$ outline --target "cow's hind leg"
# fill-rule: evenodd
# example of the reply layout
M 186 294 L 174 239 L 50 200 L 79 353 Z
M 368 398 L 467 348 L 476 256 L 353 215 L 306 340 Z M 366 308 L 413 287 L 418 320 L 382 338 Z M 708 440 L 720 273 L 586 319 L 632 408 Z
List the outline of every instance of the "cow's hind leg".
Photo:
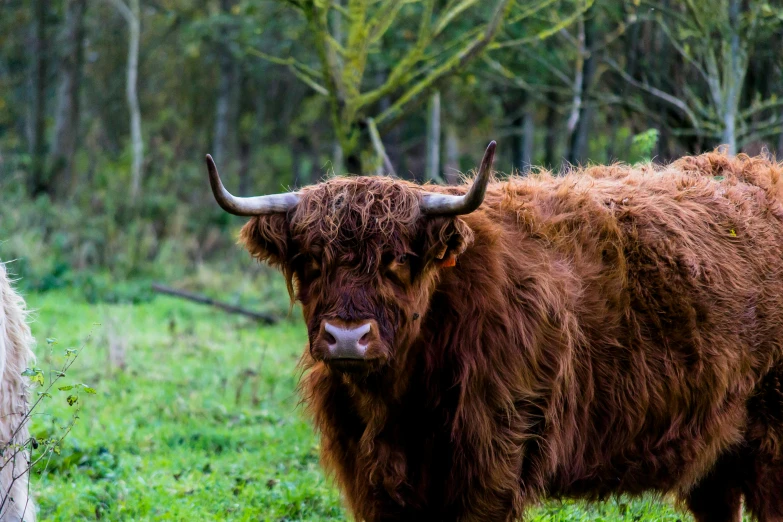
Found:
M 742 522 L 742 487 L 738 480 L 739 472 L 736 461 L 729 457 L 725 457 L 718 462 L 713 470 L 697 484 L 693 488 L 684 498 L 686 504 L 697 522 Z
M 747 483 L 745 489 L 746 508 L 758 522 L 783 522 L 783 459 L 775 461 L 767 458 L 757 458 L 754 464 L 753 471 L 749 474 L 752 478 Z
M 749 415 L 749 423 L 746 435 L 746 446 L 748 450 L 744 487 L 746 508 L 758 522 L 783 522 L 783 364 L 779 364 L 771 370 L 760 383 L 748 405 Z

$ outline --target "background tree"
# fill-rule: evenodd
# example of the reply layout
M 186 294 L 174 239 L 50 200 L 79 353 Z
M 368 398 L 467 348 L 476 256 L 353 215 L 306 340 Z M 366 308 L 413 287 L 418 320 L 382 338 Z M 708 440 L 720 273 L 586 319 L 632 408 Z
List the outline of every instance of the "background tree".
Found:
M 32 132 L 30 141 L 31 145 L 32 163 L 30 177 L 30 191 L 33 196 L 52 191 L 46 170 L 46 149 L 45 134 L 47 102 L 47 90 L 49 79 L 49 63 L 50 59 L 48 23 L 49 13 L 49 0 L 36 0 L 35 5 L 34 47 L 35 67 L 32 76 L 32 84 L 34 88 L 34 92 L 31 121 Z
M 433 0 L 402 2 L 389 0 L 377 3 L 364 0 L 350 0 L 345 8 L 336 3 L 293 2 L 307 18 L 320 68 L 315 67 L 291 57 L 283 58 L 270 56 L 259 51 L 259 56 L 290 66 L 293 72 L 316 91 L 329 96 L 331 120 L 348 172 L 362 172 L 362 152 L 367 149 L 368 125 L 375 124 L 387 128 L 405 115 L 415 102 L 449 77 L 460 71 L 483 53 L 506 24 L 519 23 L 551 5 L 552 1 L 522 3 L 500 0 L 480 8 L 475 0 L 451 1 L 442 6 Z M 398 24 L 411 27 L 411 18 L 418 26 L 415 37 L 410 33 L 411 45 L 401 46 L 395 35 L 406 36 L 406 31 L 389 31 Z M 365 79 L 365 73 L 374 67 L 384 71 L 373 85 Z M 470 23 L 469 28 L 461 24 L 470 15 L 479 16 L 483 23 Z M 334 35 L 336 26 L 347 35 L 343 46 Z M 342 17 L 339 25 L 329 24 L 331 10 L 334 17 Z M 376 105 L 385 98 L 391 99 L 386 108 L 380 109 Z M 392 63 L 377 63 L 372 58 L 379 55 Z M 384 155 L 377 150 L 378 158 Z
M 229 150 L 232 131 L 236 130 L 236 124 L 232 125 L 232 120 L 236 118 L 236 102 L 241 81 L 239 75 L 240 70 L 238 61 L 234 57 L 231 34 L 234 18 L 230 16 L 232 8 L 237 4 L 234 0 L 220 0 L 220 22 L 217 27 L 218 33 L 217 37 L 219 72 L 219 80 L 216 98 L 216 106 L 214 144 L 213 148 L 216 161 L 224 161 Z
M 52 177 L 60 192 L 67 192 L 73 188 L 73 164 L 79 130 L 80 104 L 80 96 L 84 51 L 84 18 L 88 0 L 66 0 L 65 5 L 65 18 L 59 39 L 59 51 L 61 56 L 57 84 L 54 136 L 52 147 Z
M 130 116 L 130 129 L 133 160 L 131 174 L 130 196 L 131 201 L 135 201 L 141 190 L 142 173 L 144 158 L 144 148 L 141 125 L 141 116 L 137 88 L 141 14 L 139 0 L 128 0 L 128 5 L 122 0 L 110 0 L 125 20 L 128 27 L 128 50 L 126 80 L 126 94 Z
M 567 163 L 662 161 L 726 144 L 734 152 L 779 154 L 783 146 L 783 6 L 765 0 L 642 0 L 633 3 L 616 0 L 335 0 L 319 2 L 300 0 L 172 0 L 140 3 L 136 0 L 19 0 L 3 3 L 0 36 L 0 229 L 30 231 L 22 240 L 0 244 L 4 256 L 31 260 L 26 275 L 46 286 L 96 266 L 120 274 L 142 274 L 195 266 L 217 254 L 235 221 L 216 210 L 204 185 L 203 154 L 219 152 L 226 181 L 244 194 L 278 191 L 314 182 L 333 173 L 392 173 L 407 179 L 454 183 L 475 164 L 488 139 L 500 141 L 496 165 L 501 174 L 542 165 L 558 170 Z
M 682 114 L 685 118 L 673 130 L 674 134 L 695 136 L 709 147 L 724 143 L 731 154 L 737 153 L 742 146 L 759 137 L 780 133 L 782 121 L 770 112 L 782 106 L 776 95 L 763 97 L 746 79 L 753 52 L 758 50 L 780 33 L 781 9 L 767 2 L 743 2 L 739 0 L 723 0 L 716 2 L 704 0 L 687 0 L 680 3 L 646 2 L 653 14 L 640 16 L 640 21 L 650 22 L 657 26 L 666 40 L 652 57 L 671 56 L 668 65 L 649 69 L 636 67 L 635 75 L 607 57 L 606 62 L 628 83 L 644 92 L 645 96 L 657 98 Z M 768 115 L 762 127 L 752 121 L 759 113 Z M 780 74 L 780 61 L 768 72 L 773 75 Z M 675 69 L 682 68 L 689 71 L 678 79 Z

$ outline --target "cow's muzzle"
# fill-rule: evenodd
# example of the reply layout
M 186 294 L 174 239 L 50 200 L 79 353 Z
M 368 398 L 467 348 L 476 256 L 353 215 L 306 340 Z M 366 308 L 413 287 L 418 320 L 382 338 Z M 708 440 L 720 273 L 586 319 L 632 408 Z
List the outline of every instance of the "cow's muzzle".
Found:
M 336 367 L 343 367 L 362 366 L 366 363 L 378 363 L 386 359 L 386 351 L 380 338 L 378 323 L 374 320 L 353 321 L 349 322 L 338 319 L 326 319 L 321 321 L 319 331 L 313 343 L 312 352 L 314 357 Z

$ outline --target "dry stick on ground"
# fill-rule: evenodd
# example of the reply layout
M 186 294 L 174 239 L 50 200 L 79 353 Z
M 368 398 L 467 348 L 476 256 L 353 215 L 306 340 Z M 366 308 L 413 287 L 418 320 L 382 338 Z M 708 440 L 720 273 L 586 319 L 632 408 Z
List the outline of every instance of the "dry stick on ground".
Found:
M 227 312 L 244 315 L 269 325 L 275 324 L 279 319 L 271 315 L 222 302 L 205 296 L 165 286 L 154 282 L 152 286 L 153 291 L 160 293 L 193 301 L 198 303 L 210 305 L 221 309 Z

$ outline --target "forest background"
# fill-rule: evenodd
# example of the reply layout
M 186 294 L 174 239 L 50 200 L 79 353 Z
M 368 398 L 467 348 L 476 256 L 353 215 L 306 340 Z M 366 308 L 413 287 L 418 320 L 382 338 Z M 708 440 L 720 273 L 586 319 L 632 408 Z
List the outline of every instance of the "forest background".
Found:
M 489 139 L 499 143 L 495 166 L 500 177 L 544 168 L 562 172 L 577 164 L 652 161 L 659 163 L 722 146 L 727 154 L 783 156 L 783 7 L 777 0 L 0 0 L 0 255 L 33 308 L 40 366 L 27 372 L 49 385 L 62 348 L 66 358 L 85 352 L 66 378 L 69 402 L 54 396 L 32 421 L 37 439 L 50 442 L 79 416 L 68 437 L 45 447 L 53 452 L 33 477 L 43 519 L 269 519 L 342 519 L 339 496 L 317 467 L 317 441 L 296 409 L 296 358 L 306 340 L 280 277 L 249 259 L 234 243 L 243 220 L 219 210 L 208 187 L 203 155 L 214 155 L 228 189 L 239 195 L 270 193 L 344 174 L 390 174 L 422 182 L 453 183 L 475 166 Z M 621 499 L 598 508 L 569 504 L 543 507 L 534 520 L 676 520 L 685 517 L 667 504 L 648 499 L 630 504 Z M 270 327 L 155 295 L 154 281 L 275 316 L 280 322 Z M 96 390 L 71 404 L 74 390 Z

